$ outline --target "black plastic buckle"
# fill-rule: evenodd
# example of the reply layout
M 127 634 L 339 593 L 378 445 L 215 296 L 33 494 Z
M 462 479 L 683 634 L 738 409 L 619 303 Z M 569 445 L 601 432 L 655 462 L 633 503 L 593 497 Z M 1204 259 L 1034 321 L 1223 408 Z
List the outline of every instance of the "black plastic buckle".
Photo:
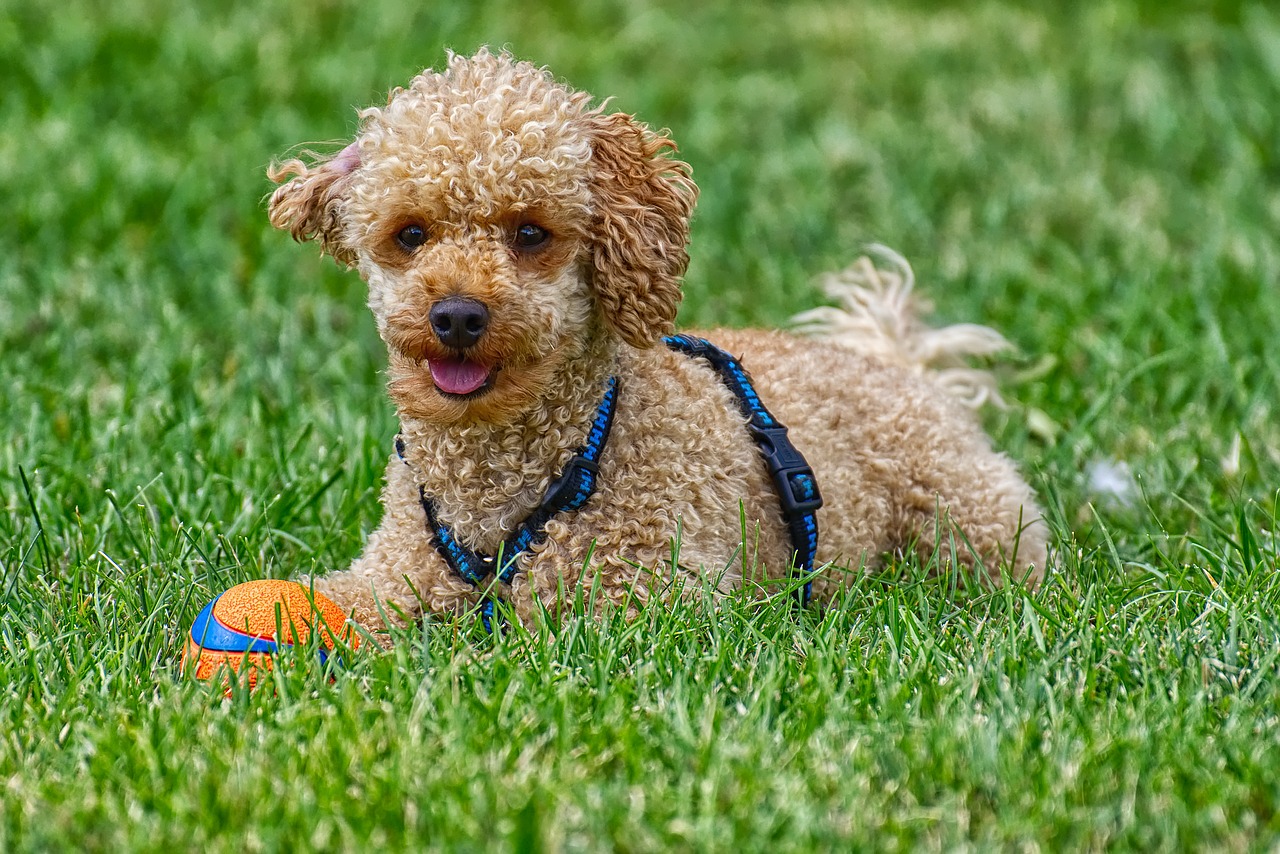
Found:
M 582 486 L 582 478 L 590 478 L 590 488 L 587 492 L 588 496 L 594 492 L 595 481 L 599 472 L 599 464 L 579 454 L 574 454 L 558 478 L 550 484 L 542 501 L 542 507 L 554 513 L 573 507 L 572 499 Z
M 760 426 L 754 419 L 746 426 L 756 442 L 765 461 L 780 502 L 784 519 L 789 522 L 797 518 L 813 513 L 822 506 L 823 500 L 811 468 L 803 456 L 789 440 L 786 426 Z M 807 498 L 798 495 L 792 482 L 792 476 L 806 474 L 812 486 L 812 495 Z

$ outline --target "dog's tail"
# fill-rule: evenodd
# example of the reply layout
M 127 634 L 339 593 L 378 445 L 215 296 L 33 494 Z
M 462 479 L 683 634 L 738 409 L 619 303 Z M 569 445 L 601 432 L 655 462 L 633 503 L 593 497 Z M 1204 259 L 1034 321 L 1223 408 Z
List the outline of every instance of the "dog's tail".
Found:
M 909 264 L 899 253 L 880 245 L 871 245 L 867 253 L 841 272 L 826 274 L 822 280 L 823 290 L 841 307 L 818 307 L 793 316 L 796 332 L 816 337 L 854 351 L 904 365 L 920 373 L 929 372 L 941 386 L 974 410 L 989 402 L 1004 408 L 993 374 L 968 366 L 968 357 L 989 356 L 1011 348 L 1010 342 L 992 328 L 975 324 L 957 324 L 933 329 L 918 318 L 932 307 L 927 301 L 913 294 L 914 275 Z

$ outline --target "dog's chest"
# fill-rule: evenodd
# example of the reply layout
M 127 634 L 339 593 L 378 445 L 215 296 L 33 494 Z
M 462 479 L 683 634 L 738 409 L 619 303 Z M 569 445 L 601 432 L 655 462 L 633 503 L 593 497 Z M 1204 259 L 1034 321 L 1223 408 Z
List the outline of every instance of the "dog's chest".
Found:
M 564 436 L 564 430 L 530 434 L 525 429 L 510 430 L 441 432 L 428 436 L 410 434 L 405 437 L 403 457 L 424 497 L 433 500 L 441 521 L 450 527 L 459 541 L 471 548 L 491 552 L 537 507 L 559 467 L 572 456 L 573 446 L 562 447 L 556 439 Z

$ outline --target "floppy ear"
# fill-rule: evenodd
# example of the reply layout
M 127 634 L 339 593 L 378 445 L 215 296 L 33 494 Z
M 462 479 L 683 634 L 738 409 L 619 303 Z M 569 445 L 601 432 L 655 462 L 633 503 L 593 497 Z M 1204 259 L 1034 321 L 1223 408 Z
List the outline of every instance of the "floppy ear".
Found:
M 292 159 L 280 164 L 273 164 L 267 171 L 271 180 L 278 183 L 289 177 L 294 176 L 273 192 L 268 207 L 269 219 L 273 226 L 290 232 L 296 241 L 303 242 L 319 238 L 323 250 L 339 263 L 348 266 L 354 263 L 354 253 L 341 242 L 340 203 L 345 193 L 349 176 L 361 164 L 356 144 L 352 143 L 330 159 L 318 161 L 310 165 L 299 159 Z
M 671 331 L 682 295 L 680 281 L 688 262 L 689 219 L 698 194 L 688 164 L 664 156 L 667 149 L 675 151 L 675 143 L 664 135 L 654 133 L 624 113 L 605 115 L 598 113 L 590 117 L 593 153 L 591 186 L 595 210 L 592 225 L 594 284 L 607 324 L 629 344 L 643 349 L 652 346 L 661 336 Z

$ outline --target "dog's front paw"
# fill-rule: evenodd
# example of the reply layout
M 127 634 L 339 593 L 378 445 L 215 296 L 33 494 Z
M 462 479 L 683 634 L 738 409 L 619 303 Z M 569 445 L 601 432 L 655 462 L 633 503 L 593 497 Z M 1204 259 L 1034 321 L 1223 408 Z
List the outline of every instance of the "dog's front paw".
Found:
M 393 644 L 389 627 L 405 627 L 409 623 L 394 607 L 376 600 L 371 590 L 363 589 L 363 585 L 353 583 L 354 579 L 343 577 L 342 572 L 331 575 L 314 576 L 306 575 L 298 576 L 296 580 L 301 584 L 330 599 L 353 621 L 363 630 L 362 634 L 370 638 L 384 649 L 390 649 Z

